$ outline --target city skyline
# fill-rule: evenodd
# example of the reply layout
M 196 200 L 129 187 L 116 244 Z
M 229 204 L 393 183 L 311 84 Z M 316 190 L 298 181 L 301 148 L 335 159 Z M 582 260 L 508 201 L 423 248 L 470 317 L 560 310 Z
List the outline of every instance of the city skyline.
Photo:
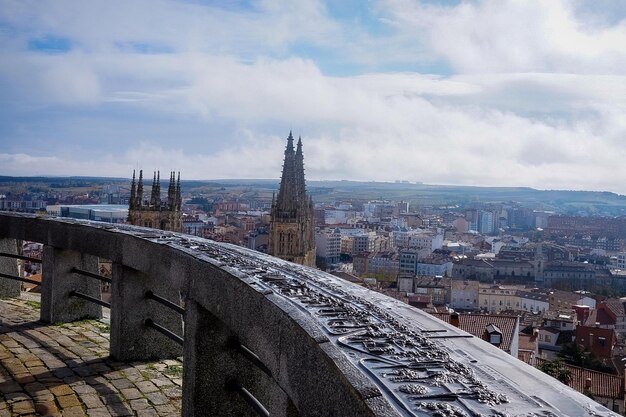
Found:
M 0 11 L 0 149 L 1 175 L 66 175 L 126 177 L 132 169 L 150 167 L 163 170 L 184 167 L 185 179 L 238 178 L 275 178 L 280 169 L 285 135 L 291 129 L 304 140 L 307 180 L 418 181 L 423 183 L 611 191 L 626 195 L 625 144 L 626 124 L 626 5 L 619 1 L 585 3 L 581 1 L 528 2 L 383 0 L 370 2 L 274 1 L 136 1 L 128 2 L 56 2 L 6 1 Z

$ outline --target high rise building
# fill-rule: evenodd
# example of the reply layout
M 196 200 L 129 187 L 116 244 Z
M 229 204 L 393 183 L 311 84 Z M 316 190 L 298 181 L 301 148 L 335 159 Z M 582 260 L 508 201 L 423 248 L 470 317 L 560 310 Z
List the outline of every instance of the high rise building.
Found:
M 488 211 L 480 211 L 478 218 L 478 231 L 483 234 L 489 234 L 494 232 L 494 216 L 492 212 Z
M 144 198 L 143 171 L 140 170 L 139 178 L 137 184 L 135 178 L 135 171 L 133 171 L 129 209 L 128 222 L 134 225 L 161 229 L 169 231 L 182 232 L 182 202 L 180 184 L 180 174 L 179 172 L 177 181 L 174 172 L 171 171 L 167 200 L 161 201 L 160 180 L 160 172 L 155 172 L 153 180 L 151 192 L 149 200 Z
M 314 224 L 314 211 L 312 199 L 306 192 L 302 146 L 302 142 L 300 137 L 295 150 L 293 144 L 294 139 L 291 131 L 287 139 L 287 144 L 284 155 L 284 162 L 280 186 L 277 198 L 273 198 L 272 204 L 268 250 L 269 254 L 286 260 L 308 266 L 314 266 L 316 258 Z

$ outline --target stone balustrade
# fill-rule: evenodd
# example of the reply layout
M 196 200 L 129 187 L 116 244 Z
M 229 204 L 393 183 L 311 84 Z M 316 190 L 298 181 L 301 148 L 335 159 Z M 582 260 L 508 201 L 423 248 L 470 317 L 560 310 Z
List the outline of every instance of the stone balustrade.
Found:
M 183 356 L 183 416 L 259 416 L 468 416 L 475 415 L 582 416 L 608 416 L 614 414 L 588 398 L 488 344 L 405 304 L 346 282 L 325 273 L 242 248 L 185 235 L 146 228 L 0 212 L 0 252 L 18 254 L 18 239 L 44 244 L 41 310 L 41 321 L 52 323 L 102 317 L 102 306 L 88 299 L 100 299 L 100 282 L 88 274 L 97 274 L 97 257 L 112 261 L 112 283 L 110 356 L 121 361 L 138 361 Z M 0 297 L 19 296 L 20 282 L 0 278 Z M 18 275 L 15 258 L 0 257 L 0 274 Z M 184 308 L 184 315 L 158 300 L 158 296 Z

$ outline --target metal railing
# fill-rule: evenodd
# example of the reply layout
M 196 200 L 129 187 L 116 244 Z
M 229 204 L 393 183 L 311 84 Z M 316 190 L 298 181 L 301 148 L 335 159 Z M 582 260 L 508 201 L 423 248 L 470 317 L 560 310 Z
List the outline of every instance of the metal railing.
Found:
M 162 325 L 149 318 L 144 321 L 144 324 L 148 327 L 152 328 L 174 341 L 182 346 L 184 343 L 184 338 L 168 329 Z M 167 299 L 156 294 L 152 290 L 148 290 L 145 294 L 145 298 L 153 300 L 159 303 L 184 316 L 185 311 L 183 307 Z
M 185 312 L 184 308 L 169 300 L 160 296 L 155 294 L 153 291 L 150 290 L 145 293 L 146 298 L 154 300 L 167 307 L 181 314 L 183 316 Z
M 8 253 L 4 252 L 0 252 L 0 257 L 7 257 L 16 259 L 25 260 L 36 263 L 42 263 L 42 259 L 27 256 L 23 255 Z
M 269 417 L 270 415 L 269 411 L 263 406 L 256 397 L 255 397 L 234 378 L 231 378 L 226 381 L 225 387 L 227 390 L 235 392 L 241 396 L 250 406 L 255 412 L 261 416 L 265 417 Z
M 73 290 L 69 293 L 70 298 L 71 297 L 75 297 L 80 298 L 93 303 L 98 304 L 104 307 L 111 308 L 111 304 L 104 301 L 95 297 L 89 295 Z
M 234 349 L 238 351 L 247 359 L 270 377 L 272 377 L 272 373 L 270 369 L 266 366 L 254 352 L 247 347 L 241 343 L 237 337 L 232 336 L 227 339 L 227 347 Z
M 184 339 L 170 330 L 159 324 L 154 322 L 152 319 L 149 318 L 144 321 L 144 325 L 148 327 L 152 328 L 179 344 L 182 345 L 184 344 Z
M 75 267 L 73 267 L 70 271 L 71 273 L 75 273 L 81 275 L 99 280 L 110 284 L 112 282 L 111 278 L 103 276 L 99 274 L 79 269 Z
M 0 273 L 0 277 L 17 281 L 19 281 L 36 285 L 41 285 L 41 282 L 34 280 L 17 276 L 10 275 L 8 274 Z

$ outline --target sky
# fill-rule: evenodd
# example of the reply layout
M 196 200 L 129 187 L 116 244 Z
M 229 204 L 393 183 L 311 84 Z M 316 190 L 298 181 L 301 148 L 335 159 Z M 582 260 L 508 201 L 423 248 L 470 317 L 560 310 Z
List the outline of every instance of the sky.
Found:
M 180 171 L 182 179 L 279 178 L 287 134 L 302 135 L 308 180 L 417 181 L 426 183 L 489 186 L 526 186 L 541 189 L 594 190 L 626 194 L 626 3 L 622 0 L 339 0 L 87 0 L 0 0 L 0 175 L 69 175 L 131 177 L 133 169 Z

